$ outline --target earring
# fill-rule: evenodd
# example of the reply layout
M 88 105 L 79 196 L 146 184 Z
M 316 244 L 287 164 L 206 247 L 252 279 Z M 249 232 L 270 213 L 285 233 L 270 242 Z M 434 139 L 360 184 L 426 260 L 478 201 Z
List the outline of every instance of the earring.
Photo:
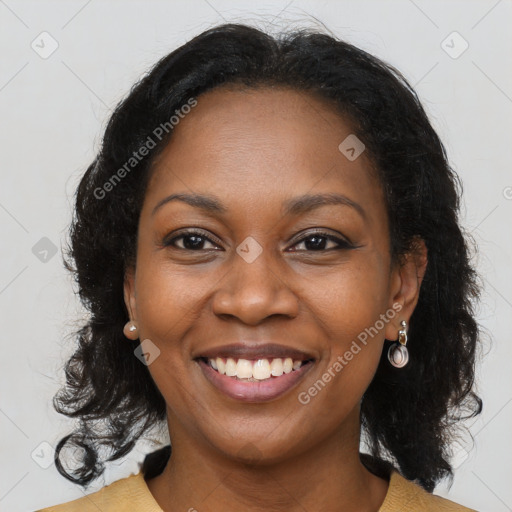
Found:
M 388 351 L 388 360 L 394 367 L 398 368 L 402 368 L 408 363 L 409 357 L 408 351 L 406 347 L 407 339 L 407 335 L 406 328 L 407 324 L 405 320 L 401 322 L 402 329 L 399 330 L 398 337 L 398 342 L 390 347 Z
M 138 338 L 138 333 L 137 335 L 138 328 L 137 323 L 134 321 L 130 321 L 125 324 L 125 325 L 123 329 L 123 332 L 126 337 L 132 340 L 134 340 Z

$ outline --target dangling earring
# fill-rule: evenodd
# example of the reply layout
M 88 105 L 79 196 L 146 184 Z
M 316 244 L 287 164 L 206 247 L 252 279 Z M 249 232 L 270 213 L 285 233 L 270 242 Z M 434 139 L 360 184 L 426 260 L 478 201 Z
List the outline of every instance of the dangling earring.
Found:
M 406 347 L 407 339 L 407 335 L 406 328 L 407 324 L 405 320 L 401 322 L 402 329 L 399 330 L 398 337 L 398 342 L 390 347 L 388 351 L 388 360 L 394 367 L 398 368 L 402 368 L 408 363 L 409 357 L 408 351 Z
M 125 325 L 123 329 L 123 332 L 126 337 L 132 340 L 136 340 L 138 337 L 138 327 L 136 322 L 134 321 L 130 321 L 125 324 Z

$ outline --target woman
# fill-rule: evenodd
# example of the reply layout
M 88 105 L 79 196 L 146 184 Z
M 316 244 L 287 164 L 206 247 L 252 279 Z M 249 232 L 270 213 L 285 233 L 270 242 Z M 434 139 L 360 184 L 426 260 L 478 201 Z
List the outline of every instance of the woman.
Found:
M 139 473 L 122 479 L 88 496 L 45 511 L 123 510 L 166 511 L 286 510 L 375 511 L 472 510 L 432 494 L 440 479 L 453 476 L 449 450 L 460 419 L 479 415 L 482 405 L 473 389 L 475 357 L 479 331 L 471 305 L 479 293 L 467 243 L 458 223 L 459 190 L 444 150 L 413 90 L 398 71 L 351 45 L 324 34 L 304 30 L 272 37 L 248 26 L 228 24 L 208 30 L 161 60 L 132 90 L 111 116 L 99 155 L 89 167 L 78 188 L 67 268 L 75 273 L 81 299 L 92 315 L 78 334 L 79 347 L 66 366 L 67 386 L 54 398 L 57 411 L 80 420 L 79 428 L 59 442 L 54 460 L 61 475 L 85 487 L 104 472 L 104 463 L 126 455 L 146 430 L 165 422 L 172 444 L 146 457 Z M 60 463 L 60 451 L 69 446 L 84 450 L 79 465 L 69 470 Z

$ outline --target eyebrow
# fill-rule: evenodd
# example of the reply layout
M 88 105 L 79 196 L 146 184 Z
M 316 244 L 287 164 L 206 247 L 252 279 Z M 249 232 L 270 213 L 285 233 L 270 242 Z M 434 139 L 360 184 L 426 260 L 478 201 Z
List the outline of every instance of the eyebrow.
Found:
M 292 215 L 297 216 L 327 205 L 341 205 L 350 207 L 357 211 L 365 220 L 367 218 L 365 210 L 357 203 L 346 196 L 340 194 L 330 193 L 325 194 L 303 195 L 284 201 L 281 212 L 283 216 Z M 222 215 L 227 213 L 228 209 L 221 203 L 219 199 L 213 196 L 194 194 L 177 193 L 168 196 L 157 203 L 151 214 L 153 216 L 159 208 L 168 203 L 174 201 L 181 201 L 193 207 L 199 208 L 207 213 Z

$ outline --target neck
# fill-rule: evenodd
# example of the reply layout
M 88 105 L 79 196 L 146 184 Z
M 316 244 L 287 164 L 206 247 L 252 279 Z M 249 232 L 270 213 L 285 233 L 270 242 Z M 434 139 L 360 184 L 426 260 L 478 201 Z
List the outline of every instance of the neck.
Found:
M 200 443 L 185 430 L 174 428 L 172 437 L 173 443 L 172 454 L 163 472 L 158 476 L 147 481 L 148 487 L 164 512 L 198 509 L 202 512 L 217 512 L 237 508 L 252 512 L 274 511 L 337 510 L 348 512 L 377 512 L 384 499 L 389 482 L 370 473 L 361 462 L 359 454 L 359 410 L 343 424 L 342 429 L 324 440 L 320 445 L 313 446 L 299 454 L 277 463 L 252 465 L 242 463 L 219 453 L 205 443 Z

